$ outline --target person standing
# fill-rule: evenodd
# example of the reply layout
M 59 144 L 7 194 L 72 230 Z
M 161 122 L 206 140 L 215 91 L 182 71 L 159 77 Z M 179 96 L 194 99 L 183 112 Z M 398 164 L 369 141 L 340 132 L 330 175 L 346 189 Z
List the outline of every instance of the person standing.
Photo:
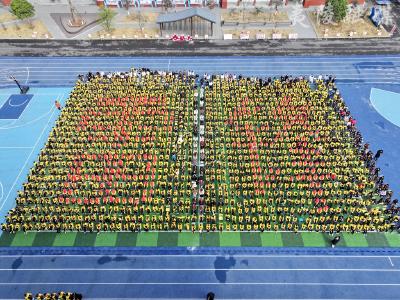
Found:
M 214 300 L 215 294 L 213 292 L 209 292 L 206 297 L 207 297 L 206 300 Z
M 336 244 L 338 244 L 340 240 L 340 236 L 335 236 L 333 240 L 331 242 L 331 247 L 334 248 L 335 248 Z
M 383 155 L 383 150 L 381 149 L 379 150 L 378 150 L 374 157 L 374 159 L 376 162 L 381 155 L 382 153 Z

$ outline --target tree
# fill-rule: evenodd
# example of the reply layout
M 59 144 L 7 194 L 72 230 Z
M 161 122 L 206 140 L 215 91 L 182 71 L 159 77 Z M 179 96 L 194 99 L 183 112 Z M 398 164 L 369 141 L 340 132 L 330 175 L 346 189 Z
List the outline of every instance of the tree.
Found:
M 21 20 L 26 20 L 26 18 L 31 26 L 32 26 L 31 19 L 35 14 L 35 10 L 32 4 L 30 3 L 26 0 L 13 0 L 11 4 L 11 13 Z
M 162 0 L 162 4 L 166 12 L 167 10 L 168 12 L 168 9 L 173 7 L 173 4 L 171 0 Z
M 264 12 L 263 8 L 255 6 L 254 9 L 253 13 L 257 16 Z
M 347 11 L 347 4 L 348 6 L 347 0 L 329 0 L 330 4 L 331 3 L 333 10 L 334 18 L 336 22 L 340 22 L 346 17 Z
M 112 22 L 117 13 L 112 10 L 113 9 L 107 8 L 103 8 L 100 13 L 100 22 L 106 31 L 111 31 L 112 27 Z
M 213 9 L 215 6 L 215 1 L 213 0 L 207 0 L 207 3 L 206 4 L 209 9 Z

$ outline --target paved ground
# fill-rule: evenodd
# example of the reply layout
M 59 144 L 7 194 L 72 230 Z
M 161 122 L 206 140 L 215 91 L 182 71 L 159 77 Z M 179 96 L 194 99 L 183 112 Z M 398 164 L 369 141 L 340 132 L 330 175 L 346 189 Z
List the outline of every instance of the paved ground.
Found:
M 55 40 L 71 38 L 71 35 L 65 34 L 54 19 L 50 14 L 61 13 L 65 13 L 69 12 L 69 7 L 66 1 L 58 1 L 36 0 L 34 3 L 36 10 L 36 18 L 42 20 Z M 289 29 L 298 34 L 299 39 L 315 39 L 316 35 L 312 24 L 307 16 L 307 9 L 304 9 L 300 3 L 290 1 L 287 6 L 279 6 L 279 11 L 287 12 L 292 25 L 284 28 Z M 117 15 L 113 23 L 115 28 L 139 28 L 138 23 L 128 23 L 122 21 L 128 13 L 125 8 L 119 9 L 115 8 Z M 75 3 L 77 11 L 83 16 L 86 14 L 98 14 L 100 10 L 95 4 L 94 5 L 87 1 L 83 2 Z M 81 31 L 79 35 L 72 37 L 74 39 L 88 39 L 88 34 L 92 35 L 103 28 L 100 24 L 96 24 Z M 221 24 L 216 24 L 214 28 L 214 36 L 211 38 L 222 39 L 223 35 Z M 392 6 L 393 19 L 398 22 L 400 9 L 400 4 L 394 3 Z M 148 12 L 162 12 L 162 8 L 152 8 L 146 7 L 141 10 Z M 147 28 L 153 28 L 158 26 L 154 23 L 145 23 L 143 26 Z M 217 8 L 213 10 L 219 20 L 222 9 Z M 267 11 L 274 11 L 274 6 L 262 7 Z M 129 12 L 133 13 L 137 11 L 137 8 L 131 7 Z M 0 12 L 8 10 L 7 7 L 0 7 Z M 390 31 L 392 26 L 386 26 L 386 30 Z M 310 7 L 308 11 L 313 11 L 316 7 Z M 249 25 L 245 28 L 259 28 Z M 400 36 L 398 32 L 394 36 Z M 372 5 L 369 1 L 368 5 Z M 177 8 L 178 10 L 185 8 Z M 178 34 L 181 31 L 177 30 Z M 247 9 L 253 9 L 251 7 Z
M 236 55 L 299 55 L 303 56 L 316 55 L 340 55 L 363 54 L 393 54 L 400 53 L 400 37 L 392 39 L 365 39 L 343 40 L 316 40 L 304 39 L 295 41 L 285 40 L 251 41 L 220 41 L 202 40 L 196 41 L 192 44 L 161 40 L 157 41 L 149 40 L 123 40 L 101 41 L 55 40 L 49 41 L 27 40 L 0 40 L 0 56 L 136 56 L 140 55 L 147 56 L 192 55 L 208 56 L 215 55 L 231 56 Z

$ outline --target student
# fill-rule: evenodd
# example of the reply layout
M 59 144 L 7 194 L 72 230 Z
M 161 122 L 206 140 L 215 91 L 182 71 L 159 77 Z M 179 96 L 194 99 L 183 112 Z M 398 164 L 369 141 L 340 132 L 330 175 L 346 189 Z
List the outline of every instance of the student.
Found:
M 331 242 L 331 247 L 334 248 L 335 248 L 335 247 L 339 242 L 340 240 L 340 236 L 335 236 L 333 240 Z
M 374 157 L 374 159 L 376 162 L 383 153 L 383 150 L 381 149 L 377 151 Z
M 55 100 L 55 107 L 59 110 L 61 110 L 61 105 L 59 101 L 57 100 Z

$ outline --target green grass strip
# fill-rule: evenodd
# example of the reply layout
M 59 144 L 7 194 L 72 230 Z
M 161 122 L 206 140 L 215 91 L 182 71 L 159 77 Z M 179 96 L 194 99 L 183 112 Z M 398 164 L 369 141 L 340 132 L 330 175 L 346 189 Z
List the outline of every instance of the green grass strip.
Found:
M 330 246 L 330 242 L 333 238 L 333 235 L 332 237 L 327 234 L 320 233 L 314 232 L 302 232 L 301 235 L 303 242 L 304 246 L 307 247 L 323 247 Z
M 178 232 L 159 232 L 158 235 L 157 246 L 160 247 L 176 247 L 178 244 Z
M 117 235 L 117 237 L 115 246 L 120 247 L 132 247 L 136 246 L 138 233 L 130 232 L 119 232 Z
M 157 246 L 158 238 L 158 233 L 156 232 L 142 232 L 137 235 L 137 239 L 136 246 Z
M 199 233 L 183 232 L 178 234 L 178 246 L 183 247 L 196 247 L 200 246 L 200 240 Z
M 389 246 L 392 247 L 400 247 L 400 234 L 396 232 L 392 232 L 394 233 L 384 233 L 385 236 Z
M 282 247 L 283 245 L 282 237 L 281 233 L 271 232 L 264 232 L 260 234 L 261 242 L 263 247 Z
M 205 232 L 204 234 L 204 232 L 200 234 L 200 246 L 205 247 L 220 247 L 220 237 L 219 233 L 213 232 L 208 232 L 210 233 Z
M 96 239 L 97 235 L 96 233 L 88 233 L 78 232 L 76 236 L 75 242 L 74 245 L 76 247 L 91 247 L 95 246 Z
M 106 246 L 111 247 L 116 246 L 117 236 L 119 234 L 112 232 L 108 232 L 106 233 L 101 233 L 97 235 L 95 242 L 95 246 Z
M 242 232 L 240 236 L 241 236 L 241 246 L 246 247 L 261 247 L 262 245 L 261 237 L 259 232 Z
M 32 244 L 32 246 L 36 246 L 41 247 L 46 246 L 48 247 L 53 246 L 54 241 L 57 235 L 57 233 L 55 232 L 38 232 Z
M 240 247 L 241 245 L 241 233 L 239 232 L 224 232 L 219 234 L 221 235 L 219 236 L 220 240 L 220 246 L 225 247 Z
M 282 236 L 283 246 L 286 247 L 303 247 L 304 245 L 301 234 L 300 233 L 288 232 L 281 232 Z
M 360 233 L 353 233 L 355 234 L 347 233 L 343 233 L 342 236 L 345 242 L 347 247 L 368 247 L 368 242 L 364 234 Z
M 74 246 L 77 233 L 75 232 L 66 232 L 68 233 L 63 233 L 57 234 L 53 243 L 53 246 L 58 247 L 63 247 Z
M 15 234 L 13 234 L 6 232 L 2 232 L 0 238 L 0 247 L 4 247 L 11 246 L 12 242 L 14 238 Z
M 35 232 L 29 232 L 25 234 L 24 232 L 19 232 L 17 233 L 16 233 L 11 245 L 12 246 L 32 246 L 32 245 L 37 233 Z

